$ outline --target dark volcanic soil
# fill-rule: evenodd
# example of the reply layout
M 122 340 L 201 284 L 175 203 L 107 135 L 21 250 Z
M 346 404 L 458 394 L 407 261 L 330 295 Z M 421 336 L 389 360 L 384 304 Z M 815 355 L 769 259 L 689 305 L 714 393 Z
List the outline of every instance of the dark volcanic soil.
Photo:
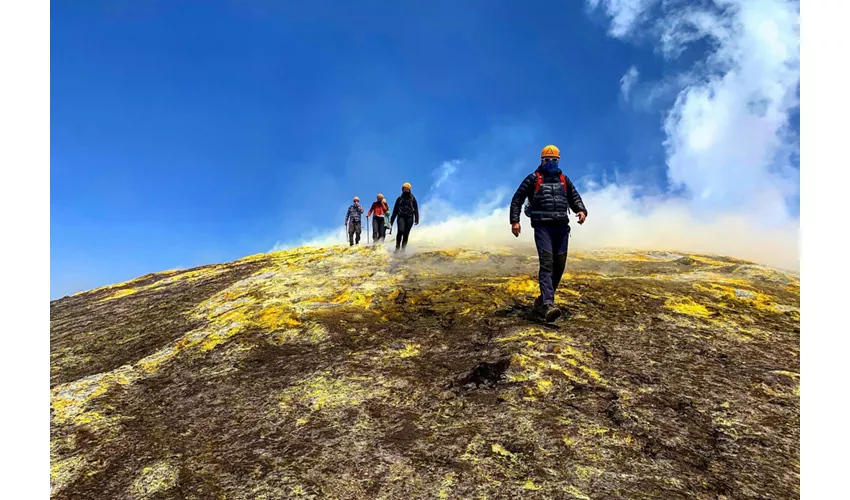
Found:
M 799 498 L 799 279 L 735 259 L 661 253 L 597 253 L 572 256 L 557 299 L 567 314 L 553 325 L 540 324 L 528 316 L 536 291 L 536 258 L 515 252 L 431 251 L 394 259 L 378 248 L 328 248 L 264 254 L 223 265 L 153 275 L 51 302 L 51 481 L 53 498 L 156 498 L 160 499 L 269 498 L 407 499 L 414 498 L 666 498 Z

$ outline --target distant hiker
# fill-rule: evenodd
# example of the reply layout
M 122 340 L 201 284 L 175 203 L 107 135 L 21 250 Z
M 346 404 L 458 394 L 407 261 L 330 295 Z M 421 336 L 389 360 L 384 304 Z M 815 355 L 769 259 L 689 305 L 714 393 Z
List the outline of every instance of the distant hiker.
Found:
M 345 218 L 345 225 L 348 230 L 348 236 L 351 247 L 359 243 L 361 235 L 361 215 L 363 212 L 363 207 L 359 204 L 360 199 L 356 195 L 353 199 L 353 204 L 348 209 Z
M 407 247 L 408 238 L 413 225 L 418 225 L 419 219 L 418 203 L 411 191 L 411 186 L 409 182 L 402 185 L 402 193 L 397 199 L 394 205 L 390 222 L 391 226 L 398 219 L 396 239 L 396 251 L 403 250 Z
M 587 211 L 579 194 L 570 179 L 564 175 L 558 165 L 560 158 L 559 149 L 553 145 L 548 145 L 541 151 L 541 163 L 535 171 L 524 179 L 513 196 L 510 208 L 510 221 L 513 234 L 518 238 L 520 234 L 520 211 L 523 203 L 528 197 L 529 201 L 525 214 L 530 217 L 539 258 L 539 284 L 541 294 L 535 301 L 533 310 L 535 314 L 543 316 L 547 322 L 555 321 L 561 314 L 554 301 L 555 293 L 563 274 L 566 264 L 570 230 L 568 213 L 570 209 L 576 214 L 579 224 L 583 224 L 587 215 Z
M 373 241 L 376 243 L 381 243 L 385 240 L 387 228 L 386 217 L 388 215 L 389 209 L 388 205 L 383 195 L 379 193 L 375 202 L 373 202 L 367 214 L 367 218 L 372 216 L 372 231 Z

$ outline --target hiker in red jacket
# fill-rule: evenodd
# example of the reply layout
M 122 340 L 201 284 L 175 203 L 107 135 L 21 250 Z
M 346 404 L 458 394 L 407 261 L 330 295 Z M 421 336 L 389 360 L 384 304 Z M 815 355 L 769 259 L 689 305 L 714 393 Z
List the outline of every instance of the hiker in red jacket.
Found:
M 367 213 L 367 217 L 372 217 L 372 229 L 373 241 L 376 243 L 382 243 L 385 239 L 387 228 L 385 222 L 385 216 L 389 211 L 388 205 L 383 195 L 379 193 L 376 201 L 372 203 L 368 212 Z
M 587 210 L 579 194 L 571 181 L 559 168 L 560 153 L 557 147 L 550 145 L 544 148 L 541 153 L 541 162 L 536 170 L 525 178 L 513 196 L 510 207 L 510 220 L 512 233 L 518 238 L 520 234 L 520 211 L 523 203 L 528 197 L 529 203 L 525 213 L 530 218 L 539 258 L 539 283 L 541 294 L 535 301 L 533 310 L 535 314 L 543 316 L 547 322 L 555 321 L 562 314 L 554 302 L 556 291 L 566 266 L 570 230 L 568 213 L 571 209 L 576 215 L 579 224 L 583 224 L 587 216 Z

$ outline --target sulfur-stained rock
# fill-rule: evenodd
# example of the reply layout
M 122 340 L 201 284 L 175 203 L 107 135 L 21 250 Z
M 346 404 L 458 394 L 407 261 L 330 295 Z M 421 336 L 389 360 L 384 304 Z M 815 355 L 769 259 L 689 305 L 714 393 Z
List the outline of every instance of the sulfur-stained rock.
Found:
M 303 248 L 251 256 L 231 263 L 152 274 L 51 302 L 51 497 L 128 499 L 303 498 L 373 499 L 458 498 L 794 498 L 799 496 L 799 277 L 728 257 L 665 252 L 600 251 L 572 254 L 557 297 L 566 317 L 551 325 L 534 322 L 529 313 L 537 292 L 535 256 L 516 249 L 415 251 L 396 259 L 380 247 Z

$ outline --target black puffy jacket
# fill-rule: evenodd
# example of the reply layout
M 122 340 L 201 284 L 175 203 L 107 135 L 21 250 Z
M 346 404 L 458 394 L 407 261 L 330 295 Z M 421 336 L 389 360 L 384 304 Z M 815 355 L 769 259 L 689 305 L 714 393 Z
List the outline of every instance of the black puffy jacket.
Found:
M 522 206 L 526 199 L 530 199 L 530 206 L 526 214 L 530 217 L 532 227 L 544 224 L 569 224 L 568 213 L 570 209 L 575 213 L 587 211 L 579 194 L 570 179 L 565 174 L 566 192 L 560 180 L 561 170 L 559 169 L 553 173 L 547 173 L 539 166 L 536 171 L 525 178 L 522 182 L 512 198 L 510 209 L 510 224 L 519 223 Z M 536 194 L 535 189 L 537 182 L 537 173 L 543 174 L 543 183 Z

